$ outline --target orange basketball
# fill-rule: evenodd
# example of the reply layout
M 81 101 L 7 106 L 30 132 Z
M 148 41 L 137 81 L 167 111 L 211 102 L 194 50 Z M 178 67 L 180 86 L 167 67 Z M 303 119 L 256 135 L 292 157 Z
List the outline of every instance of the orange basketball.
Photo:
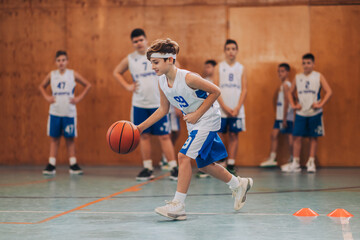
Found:
M 117 121 L 111 125 L 107 132 L 106 138 L 109 145 L 112 150 L 117 153 L 124 154 L 131 152 L 136 148 L 139 143 L 140 137 L 140 133 L 136 126 L 132 123 L 128 121 Z

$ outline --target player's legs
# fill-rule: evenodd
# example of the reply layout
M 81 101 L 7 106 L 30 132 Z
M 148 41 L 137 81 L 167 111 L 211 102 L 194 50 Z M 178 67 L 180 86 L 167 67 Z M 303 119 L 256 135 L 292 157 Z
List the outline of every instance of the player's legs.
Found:
M 60 141 L 60 137 L 50 137 L 51 141 L 50 139 L 50 152 L 49 156 L 55 158 L 57 157 L 57 155 L 59 147 Z M 54 163 L 53 165 L 55 165 Z
M 187 193 L 191 180 L 192 173 L 191 158 L 181 153 L 178 153 L 179 171 L 177 188 L 177 192 L 179 192 L 185 194 Z
M 171 161 L 168 161 L 169 168 L 171 169 L 170 179 L 173 180 L 177 180 L 178 178 L 178 173 L 177 164 L 174 151 L 174 147 L 169 134 L 165 134 L 167 135 L 162 135 L 158 136 L 162 151 L 164 154 L 166 159 L 168 159 Z
M 277 148 L 278 144 L 278 137 L 280 130 L 279 128 L 273 128 L 271 135 L 271 144 L 270 155 L 267 160 L 261 163 L 260 166 L 261 167 L 272 167 L 277 166 L 276 155 Z
M 310 137 L 310 150 L 309 159 L 306 164 L 307 170 L 307 172 L 312 172 L 310 173 L 316 172 L 315 158 L 316 154 L 317 146 L 317 137 Z
M 68 156 L 69 158 L 74 157 L 75 157 L 75 143 L 74 138 L 65 138 L 66 142 L 67 152 L 68 150 Z
M 149 128 L 145 130 L 144 130 L 142 134 L 140 136 L 140 149 L 141 155 L 143 162 L 144 169 L 137 175 L 136 180 L 142 181 L 146 181 L 154 178 L 153 171 L 153 165 L 151 157 L 151 129 Z M 140 124 L 148 118 L 151 114 L 148 109 L 144 108 L 141 108 L 133 106 L 131 114 L 133 123 L 136 125 Z
M 45 175 L 52 175 L 56 173 L 56 158 L 58 151 L 60 140 L 62 129 L 61 127 L 62 121 L 61 117 L 51 115 L 50 114 L 48 118 L 47 129 L 47 134 L 50 138 L 50 150 L 48 163 L 44 170 L 41 172 Z
M 140 150 L 143 161 L 149 159 L 151 159 L 151 134 L 148 133 L 144 133 L 140 135 Z M 149 168 L 152 169 L 152 163 L 150 168 L 150 165 Z M 144 162 L 144 167 L 146 167 L 145 164 Z
M 83 172 L 79 165 L 77 164 L 77 160 L 75 156 L 75 141 L 74 137 L 69 137 L 64 139 L 66 139 L 66 145 L 68 153 L 69 161 L 69 173 L 72 174 L 83 174 Z

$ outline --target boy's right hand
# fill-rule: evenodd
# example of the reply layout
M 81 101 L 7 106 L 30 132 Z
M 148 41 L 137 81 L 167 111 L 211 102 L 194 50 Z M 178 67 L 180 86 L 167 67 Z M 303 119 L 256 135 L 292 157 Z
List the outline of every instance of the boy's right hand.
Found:
M 129 83 L 126 87 L 126 90 L 131 92 L 135 92 L 137 91 L 139 87 L 139 83 L 135 82 L 134 82 L 130 84 Z
M 50 104 L 55 103 L 55 97 L 53 96 L 47 96 L 46 98 L 46 102 L 47 100 Z

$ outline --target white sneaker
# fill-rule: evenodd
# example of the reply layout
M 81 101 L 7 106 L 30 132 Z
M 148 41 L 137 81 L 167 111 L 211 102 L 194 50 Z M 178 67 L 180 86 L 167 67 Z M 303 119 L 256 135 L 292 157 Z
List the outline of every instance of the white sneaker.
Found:
M 265 161 L 260 164 L 260 167 L 275 167 L 277 166 L 277 162 L 276 159 L 271 159 L 270 157 L 269 159 Z
M 281 166 L 281 171 L 284 172 L 301 172 L 300 164 L 294 161 L 293 162 L 285 164 Z
M 307 172 L 310 173 L 315 173 L 316 171 L 316 166 L 314 161 L 308 161 L 306 165 L 307 169 Z
M 161 207 L 156 208 L 155 211 L 158 214 L 171 219 L 174 220 L 186 220 L 185 206 L 186 205 L 176 200 L 172 200 L 174 201 L 166 201 L 166 205 Z
M 240 184 L 237 188 L 233 189 L 230 186 L 230 188 L 232 191 L 232 195 L 235 199 L 234 204 L 234 208 L 235 210 L 239 210 L 244 206 L 246 199 L 246 193 L 250 190 L 253 185 L 253 179 L 251 178 L 240 178 L 239 176 L 237 177 L 240 183 Z

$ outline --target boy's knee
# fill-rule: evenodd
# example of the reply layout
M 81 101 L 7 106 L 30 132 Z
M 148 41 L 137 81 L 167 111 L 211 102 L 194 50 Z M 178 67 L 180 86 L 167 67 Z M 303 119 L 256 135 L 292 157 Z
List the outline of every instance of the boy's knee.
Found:
M 160 135 L 158 136 L 160 141 L 165 141 L 170 140 L 170 135 L 168 134 L 164 135 Z
M 178 153 L 178 159 L 179 165 L 185 163 L 192 161 L 190 160 L 192 159 L 187 156 L 181 153 Z

